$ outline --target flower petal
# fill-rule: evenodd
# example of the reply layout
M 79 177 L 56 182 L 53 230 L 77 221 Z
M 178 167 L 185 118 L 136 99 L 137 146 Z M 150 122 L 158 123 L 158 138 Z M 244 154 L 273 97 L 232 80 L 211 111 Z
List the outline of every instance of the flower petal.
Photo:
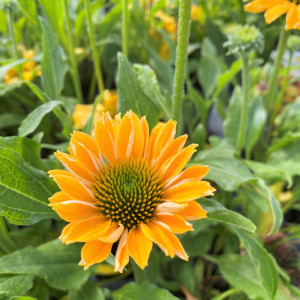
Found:
M 50 203 L 49 206 L 52 206 L 52 204 L 59 203 L 64 201 L 71 200 L 64 192 L 60 191 L 56 193 L 53 196 L 49 198 Z
M 130 255 L 139 266 L 142 270 L 143 269 L 148 265 L 148 260 L 152 247 L 152 241 L 148 238 L 147 238 L 139 226 L 138 228 L 131 229 L 129 232 L 128 237 L 127 244 L 128 242 L 128 250 Z
M 69 244 L 75 242 L 84 242 L 96 240 L 98 239 L 107 232 L 110 227 L 111 221 L 102 216 L 96 216 L 79 222 L 73 223 L 73 225 L 69 232 L 67 234 L 66 238 L 67 244 Z
M 156 207 L 156 212 L 159 213 L 176 213 L 183 210 L 187 204 L 186 203 L 182 203 L 178 204 L 173 202 L 167 201 L 164 202 L 160 204 Z
M 212 195 L 215 190 L 213 187 L 211 187 L 210 183 L 205 181 L 194 181 L 190 182 L 186 182 L 181 184 L 177 184 L 177 185 L 167 189 L 164 194 L 164 198 L 170 201 L 181 202 L 189 201 L 210 195 Z
M 271 7 L 267 9 L 264 15 L 266 22 L 266 23 L 270 24 L 271 23 L 277 19 L 289 10 L 292 2 L 286 1 L 283 2 L 278 4 Z
M 128 231 L 129 230 L 125 229 L 122 235 L 116 252 L 115 259 L 115 271 L 118 272 L 122 273 L 125 266 L 128 264 L 129 260 L 129 255 L 127 242 L 128 232 Z
M 97 216 L 98 210 L 98 208 L 92 204 L 91 204 L 87 202 L 75 200 L 67 200 L 69 201 L 64 201 L 59 203 L 53 204 L 51 204 L 52 208 L 57 212 L 60 217 L 68 222 L 75 222 L 90 218 L 94 216 Z
M 126 113 L 124 117 L 121 120 L 118 133 L 116 139 L 116 143 L 117 155 L 119 159 L 122 159 L 131 155 L 133 144 L 135 132 L 135 128 L 134 128 L 132 119 L 131 118 L 130 113 Z
M 171 256 L 169 257 L 174 257 L 175 253 L 174 254 L 174 249 L 169 238 L 164 231 L 161 226 L 154 222 L 150 222 L 146 225 L 145 223 L 141 223 L 141 228 L 144 234 L 147 238 L 151 240 L 159 246 L 165 254 Z
M 189 201 L 188 200 L 187 205 L 184 209 L 177 213 L 180 215 L 180 216 L 187 220 L 196 220 L 207 217 L 207 212 L 202 208 L 200 204 L 195 201 Z
M 65 167 L 68 171 L 76 177 L 78 176 L 90 183 L 94 181 L 94 178 L 87 167 L 79 161 L 73 157 L 67 154 L 58 151 L 54 153 L 56 157 Z
M 71 199 L 84 201 L 92 203 L 96 202 L 95 198 L 92 192 L 84 183 L 77 179 L 72 175 L 71 174 L 67 175 L 55 175 L 56 173 L 52 171 L 47 172 L 52 176 L 53 176 L 55 181 L 63 192 Z
M 117 241 L 120 237 L 124 230 L 124 226 L 121 224 L 113 223 L 105 234 L 99 238 L 102 241 L 108 243 L 113 243 Z
M 286 19 L 286 24 L 285 29 L 287 30 L 296 29 L 298 25 L 300 20 L 298 12 L 298 8 L 296 4 L 295 3 L 291 3 L 290 8 L 287 14 Z
M 144 145 L 145 141 L 144 136 L 144 131 L 143 127 L 142 122 L 138 117 L 137 115 L 132 112 L 130 112 L 130 118 L 131 118 L 134 129 L 134 138 L 132 148 L 131 156 L 136 158 L 140 158 L 142 156 L 144 149 Z
M 164 213 L 166 214 L 157 213 L 159 214 L 156 214 L 157 220 L 158 221 L 163 223 L 167 225 L 173 232 L 178 234 L 182 234 L 188 231 L 193 231 L 193 225 L 187 222 L 181 217 L 177 215 Z
M 96 263 L 100 263 L 107 259 L 110 253 L 111 253 L 112 243 L 105 243 L 101 241 L 88 241 L 90 242 L 86 242 L 82 248 L 81 252 L 81 256 L 82 258 L 79 264 L 79 265 L 84 266 L 85 271 L 88 268 L 92 265 Z

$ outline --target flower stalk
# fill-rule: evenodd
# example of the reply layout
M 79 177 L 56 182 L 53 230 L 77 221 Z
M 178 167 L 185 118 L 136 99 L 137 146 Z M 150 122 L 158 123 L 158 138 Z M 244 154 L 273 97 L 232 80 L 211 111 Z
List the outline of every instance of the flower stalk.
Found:
M 77 98 L 80 103 L 84 102 L 83 101 L 83 98 L 81 89 L 79 72 L 77 59 L 75 53 L 75 51 L 74 42 L 71 30 L 71 23 L 68 11 L 68 2 L 69 1 L 65 0 L 63 1 L 64 5 L 65 13 L 67 28 L 68 43 L 69 49 L 69 54 L 71 59 L 72 67 L 72 73 L 73 81 Z
M 141 269 L 134 261 L 135 260 L 131 259 L 131 266 L 136 283 L 141 284 L 139 283 L 147 282 L 149 281 L 147 277 L 146 271 Z
M 178 42 L 176 52 L 176 63 L 173 88 L 172 111 L 173 120 L 180 121 L 181 109 L 183 97 L 184 85 L 186 74 L 187 53 L 188 47 L 190 29 L 191 19 L 191 8 L 192 0 L 181 0 L 179 6 L 179 15 L 178 38 Z
M 273 100 L 275 98 L 278 82 L 279 73 L 280 67 L 285 50 L 287 45 L 287 41 L 290 33 L 283 28 L 282 29 L 280 36 L 279 43 L 277 50 L 277 55 L 272 75 L 269 82 L 269 87 L 267 96 L 266 101 L 266 109 L 269 110 L 272 108 Z
M 249 102 L 250 87 L 249 68 L 249 54 L 247 53 L 241 53 L 242 65 L 242 81 L 243 99 L 240 120 L 237 142 L 236 147 L 238 154 L 241 150 L 244 142 L 246 128 L 247 120 L 247 110 Z
M 97 80 L 97 84 L 100 92 L 104 91 L 104 86 L 103 79 L 101 71 L 100 64 L 99 54 L 98 54 L 96 45 L 94 27 L 93 29 L 91 10 L 90 4 L 89 0 L 85 0 L 86 11 L 87 15 L 88 27 L 90 40 L 92 49 L 92 53 L 93 57 L 95 71 Z
M 123 27 L 122 38 L 122 50 L 125 57 L 128 57 L 128 22 L 129 24 L 128 15 L 128 0 L 123 0 L 122 3 L 122 16 L 123 24 L 122 29 Z

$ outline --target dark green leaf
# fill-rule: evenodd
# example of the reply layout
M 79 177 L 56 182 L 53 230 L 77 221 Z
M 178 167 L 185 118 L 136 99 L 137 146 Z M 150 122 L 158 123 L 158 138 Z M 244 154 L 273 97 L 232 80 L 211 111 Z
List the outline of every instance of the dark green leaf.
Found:
M 21 122 L 23 118 L 23 116 L 19 114 L 13 113 L 4 113 L 0 115 L 0 129 L 8 128 L 9 127 L 14 126 L 18 126 Z
M 20 225 L 29 225 L 46 218 L 56 217 L 48 205 L 48 198 L 53 195 L 54 187 L 53 183 L 43 171 L 33 168 L 26 163 L 16 151 L 0 147 L 0 200 L 0 215 L 4 216 L 12 223 Z
M 168 291 L 164 289 L 161 289 L 152 284 L 148 283 L 136 284 L 138 283 L 128 283 L 118 290 L 113 292 L 113 300 L 153 300 L 153 299 L 158 300 L 176 300 L 180 299 L 174 296 Z
M 19 136 L 25 136 L 31 133 L 38 127 L 44 116 L 50 112 L 56 107 L 63 104 L 61 101 L 50 101 L 38 107 L 34 110 L 22 121 L 21 125 L 18 130 Z
M 20 295 L 25 293 L 32 288 L 33 284 L 33 276 L 27 275 L 20 275 L 16 276 L 9 276 L 0 277 L 0 299 L 3 300 L 13 296 Z
M 63 290 L 78 288 L 86 282 L 90 275 L 91 271 L 84 271 L 82 267 L 78 266 L 78 262 L 80 261 L 80 245 L 64 245 L 58 240 L 53 240 L 42 245 L 37 248 L 29 247 L 4 256 L 0 258 L 0 274 L 25 274 L 37 276 L 44 279 L 51 287 Z
M 81 287 L 74 289 L 69 292 L 69 300 L 105 300 L 104 294 L 103 293 L 101 289 L 97 287 L 97 286 L 94 282 L 90 281 L 89 280 L 86 284 Z

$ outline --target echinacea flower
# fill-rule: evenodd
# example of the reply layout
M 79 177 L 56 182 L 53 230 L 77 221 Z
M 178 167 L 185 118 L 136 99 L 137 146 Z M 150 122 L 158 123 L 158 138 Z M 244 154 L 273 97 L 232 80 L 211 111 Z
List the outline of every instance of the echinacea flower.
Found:
M 103 96 L 103 103 L 98 103 L 95 111 L 94 118 L 93 122 L 99 120 L 103 112 L 109 112 L 112 117 L 116 116 L 117 110 L 117 93 L 114 91 L 105 90 Z M 93 108 L 93 104 L 77 104 L 75 107 L 74 112 L 72 116 L 74 128 L 77 130 L 83 129 L 85 125 L 92 113 Z
M 95 139 L 87 134 L 80 132 L 74 132 L 70 142 L 69 154 L 62 153 L 57 151 L 56 156 L 67 170 L 53 170 L 48 172 L 62 190 L 49 199 L 52 207 L 69 224 L 64 227 L 60 239 L 67 244 L 78 242 L 86 243 L 82 247 L 80 264 L 86 269 L 92 265 L 103 261 L 110 255 L 113 244 L 119 240 L 115 256 L 115 270 L 121 272 L 128 263 L 130 256 L 143 269 L 146 265 L 154 242 L 169 256 L 173 257 L 176 255 L 185 260 L 189 259 L 176 234 L 181 234 L 193 230 L 192 225 L 187 221 L 200 219 L 206 217 L 206 211 L 194 200 L 214 193 L 215 189 L 211 187 L 210 183 L 202 180 L 209 170 L 207 166 L 196 165 L 183 169 L 195 151 L 196 145 L 192 144 L 184 148 L 187 135 L 175 138 L 176 124 L 172 119 L 166 123 L 160 123 L 154 127 L 150 135 L 147 121 L 144 116 L 140 119 L 137 115 L 130 111 L 121 118 L 117 114 L 113 120 L 108 113 L 104 114 L 96 124 Z
M 286 14 L 286 22 L 285 29 L 287 30 L 296 29 L 300 29 L 300 6 L 299 1 L 281 0 L 254 0 L 245 5 L 245 11 L 253 13 L 258 13 L 265 12 L 264 16 L 266 23 L 270 24 L 281 16 Z M 243 0 L 248 1 L 250 0 Z

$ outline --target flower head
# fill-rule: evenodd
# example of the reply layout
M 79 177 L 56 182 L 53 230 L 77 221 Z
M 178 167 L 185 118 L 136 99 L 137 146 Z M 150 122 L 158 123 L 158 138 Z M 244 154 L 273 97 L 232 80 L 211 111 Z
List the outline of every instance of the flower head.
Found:
M 115 257 L 115 270 L 121 272 L 128 262 L 131 256 L 142 269 L 146 266 L 154 242 L 168 255 L 172 257 L 176 255 L 187 261 L 188 257 L 176 235 L 193 230 L 192 225 L 187 221 L 205 218 L 207 214 L 194 199 L 213 194 L 214 190 L 207 181 L 201 181 L 210 169 L 205 166 L 195 165 L 182 170 L 195 151 L 196 145 L 192 144 L 184 148 L 187 137 L 186 135 L 175 138 L 176 123 L 172 121 L 156 125 L 150 135 L 147 122 L 144 116 L 141 120 L 131 111 L 125 114 L 122 119 L 118 114 L 113 120 L 108 113 L 102 115 L 96 126 L 95 139 L 82 132 L 74 132 L 70 143 L 69 154 L 58 152 L 54 153 L 67 170 L 56 170 L 48 171 L 62 190 L 50 198 L 52 208 L 65 220 L 70 223 L 63 229 L 60 239 L 67 244 L 78 242 L 85 243 L 81 252 L 81 260 L 80 264 L 86 268 L 96 263 L 104 261 L 110 253 L 113 244 L 119 241 Z
M 266 23 L 270 24 L 281 16 L 286 14 L 286 22 L 285 29 L 287 30 L 296 29 L 300 29 L 300 5 L 299 1 L 291 0 L 254 0 L 249 3 L 245 5 L 245 11 L 253 13 L 258 13 L 265 12 L 264 16 Z M 250 0 L 243 0 L 248 1 Z
M 255 27 L 253 26 L 246 25 L 244 26 L 237 26 L 233 33 L 229 35 L 228 40 L 224 45 L 226 48 L 227 46 L 229 50 L 229 54 L 233 54 L 237 53 L 248 52 L 252 50 L 255 50 L 259 52 L 262 52 L 264 47 L 264 40 L 262 35 L 259 30 Z

